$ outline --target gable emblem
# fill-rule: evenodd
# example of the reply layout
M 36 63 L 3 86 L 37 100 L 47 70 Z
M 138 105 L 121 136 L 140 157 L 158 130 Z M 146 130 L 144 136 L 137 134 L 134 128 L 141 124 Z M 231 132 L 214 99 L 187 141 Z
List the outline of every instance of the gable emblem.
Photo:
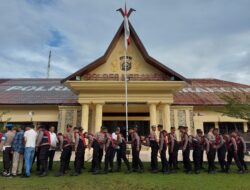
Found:
M 121 56 L 120 59 L 120 67 L 122 71 L 125 71 L 125 69 L 128 71 L 131 70 L 132 66 L 132 57 L 130 56 L 126 56 L 126 65 L 125 62 L 125 56 Z M 126 68 L 124 67 L 128 67 Z

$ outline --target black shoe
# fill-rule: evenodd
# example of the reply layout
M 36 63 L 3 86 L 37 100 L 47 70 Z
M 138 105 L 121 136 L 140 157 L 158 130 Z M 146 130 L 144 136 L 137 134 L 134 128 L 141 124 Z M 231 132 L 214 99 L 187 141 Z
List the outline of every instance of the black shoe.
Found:
M 79 173 L 75 172 L 74 172 L 69 176 L 79 176 Z
M 158 170 L 153 170 L 150 172 L 154 174 L 158 173 Z
M 200 174 L 200 171 L 198 170 L 194 172 L 196 173 L 194 174 Z
M 97 170 L 98 171 L 94 171 L 93 174 L 94 175 L 98 175 L 104 173 L 102 172 L 99 170 L 99 171 Z
M 171 170 L 171 173 L 177 173 L 177 170 L 173 170 L 175 169 Z
M 20 177 L 22 178 L 28 178 L 31 177 L 25 174 Z
M 170 174 L 170 172 L 168 171 L 164 171 L 163 174 L 166 175 Z
M 238 174 L 244 174 L 244 172 L 245 171 L 242 170 L 238 171 Z
M 137 172 L 140 173 L 144 173 L 144 169 L 138 169 Z
M 47 172 L 43 172 L 43 173 L 39 175 L 39 177 L 43 177 L 47 176 Z
M 91 169 L 87 171 L 91 173 L 96 171 L 94 169 Z
M 130 169 L 128 170 L 124 173 L 129 174 L 133 172 L 134 171 Z
M 65 175 L 61 172 L 59 172 L 54 175 L 55 177 L 59 177 Z
M 215 174 L 215 171 L 213 170 L 209 171 L 208 170 L 208 174 Z
M 188 175 L 193 173 L 191 172 L 193 171 L 186 171 L 186 175 L 187 173 Z

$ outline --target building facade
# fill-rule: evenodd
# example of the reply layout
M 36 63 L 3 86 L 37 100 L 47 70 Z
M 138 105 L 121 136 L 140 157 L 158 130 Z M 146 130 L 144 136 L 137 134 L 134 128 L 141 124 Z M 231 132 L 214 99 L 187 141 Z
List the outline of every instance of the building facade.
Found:
M 125 135 L 125 87 L 124 76 L 125 64 L 127 66 L 128 74 L 128 111 L 129 127 L 138 126 L 140 134 L 148 135 L 151 125 L 161 124 L 168 132 L 171 126 L 177 127 L 181 125 L 189 127 L 191 133 L 194 134 L 197 128 L 207 131 L 211 126 L 218 127 L 222 130 L 229 131 L 236 128 L 242 131 L 247 131 L 249 124 L 244 120 L 224 116 L 215 110 L 223 109 L 224 101 L 220 98 L 221 94 L 229 94 L 233 93 L 246 94 L 250 94 L 250 86 L 231 82 L 214 79 L 187 79 L 159 62 L 150 56 L 146 50 L 131 24 L 130 23 L 131 35 L 131 43 L 128 49 L 126 57 L 127 65 L 125 63 L 123 25 L 122 23 L 116 34 L 104 55 L 68 77 L 64 79 L 0 79 L 0 121 L 3 125 L 8 121 L 18 125 L 19 124 L 33 123 L 36 127 L 41 123 L 49 125 L 53 125 L 57 127 L 57 131 L 64 132 L 66 125 L 81 126 L 87 131 L 96 132 L 103 125 L 107 127 L 111 133 L 118 126 L 122 128 L 122 131 Z

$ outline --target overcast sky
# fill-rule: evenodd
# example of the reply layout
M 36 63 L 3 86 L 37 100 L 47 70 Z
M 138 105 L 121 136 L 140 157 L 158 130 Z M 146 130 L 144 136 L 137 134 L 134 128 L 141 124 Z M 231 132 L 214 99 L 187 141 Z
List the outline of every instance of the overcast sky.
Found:
M 127 0 L 128 7 L 133 7 L 138 11 L 129 18 L 150 55 L 177 72 L 188 78 L 216 78 L 243 83 L 250 84 L 250 0 Z M 67 76 L 99 57 L 104 53 L 116 32 L 122 21 L 122 17 L 114 10 L 124 6 L 124 0 L 0 0 L 0 78 L 29 77 L 42 78 L 46 77 L 46 73 L 49 50 L 52 50 L 51 77 L 62 78 Z

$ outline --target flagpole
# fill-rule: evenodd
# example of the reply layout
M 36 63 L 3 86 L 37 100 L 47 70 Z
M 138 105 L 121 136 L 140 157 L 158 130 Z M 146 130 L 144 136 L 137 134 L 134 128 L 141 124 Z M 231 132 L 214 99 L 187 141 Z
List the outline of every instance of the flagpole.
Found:
M 125 57 L 124 59 L 125 63 L 125 78 L 124 76 L 125 82 L 125 104 L 126 120 L 126 139 L 128 142 L 128 85 L 127 70 L 127 51 L 125 47 L 125 53 L 124 51 Z

